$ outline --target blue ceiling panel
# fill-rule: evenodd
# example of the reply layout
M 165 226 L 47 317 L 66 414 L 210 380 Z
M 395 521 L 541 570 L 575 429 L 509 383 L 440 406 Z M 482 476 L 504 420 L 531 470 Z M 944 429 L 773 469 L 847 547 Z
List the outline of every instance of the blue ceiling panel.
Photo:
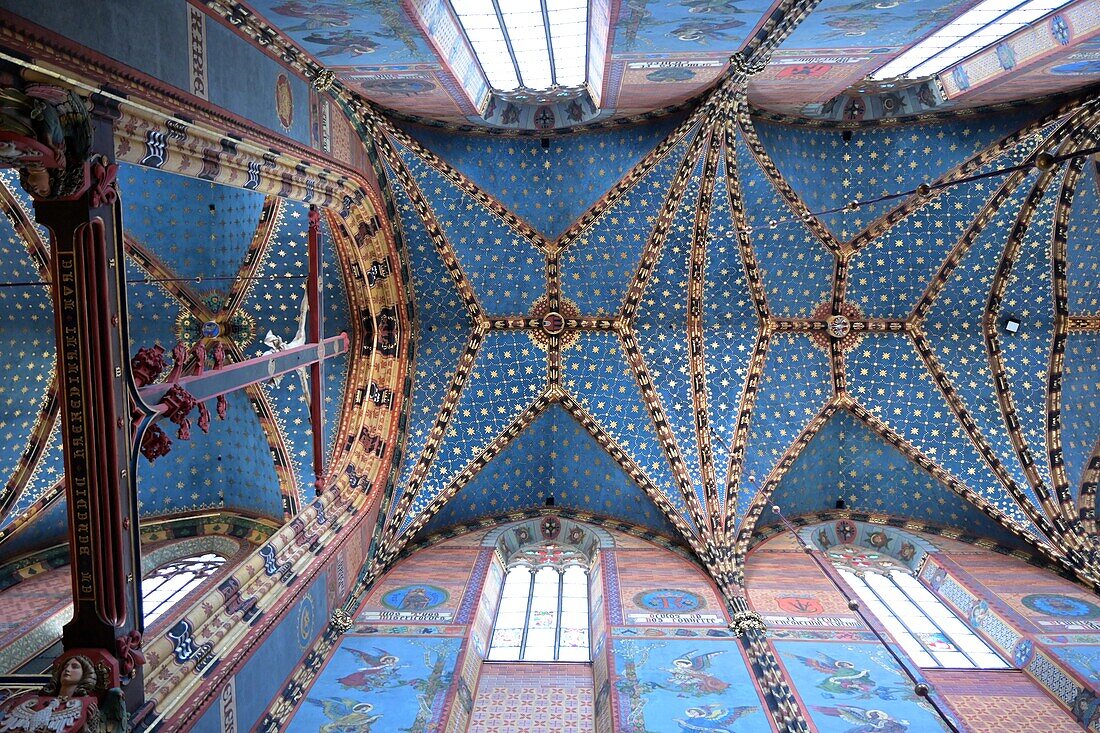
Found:
M 986 225 L 955 268 L 943 289 L 938 295 L 924 323 L 924 330 L 934 353 L 987 442 L 1018 485 L 1029 492 L 1032 500 L 1036 501 L 1010 440 L 1002 412 L 994 390 L 993 375 L 986 349 L 984 331 L 984 312 L 992 283 L 1008 236 L 1015 222 L 1019 207 L 1036 179 L 1031 176 L 1016 188 Z
M 1062 444 L 1065 467 L 1071 493 L 1077 497 L 1092 452 L 1100 442 L 1100 332 L 1070 333 L 1067 341 L 1064 363 L 1061 422 L 1062 426 Z
M 831 375 L 827 353 L 804 336 L 796 334 L 775 334 L 770 341 L 758 392 L 752 413 L 737 497 L 737 518 L 743 519 L 755 496 L 755 489 L 762 486 L 783 454 L 794 442 L 815 416 L 820 413 L 832 396 Z
M 560 264 L 563 294 L 577 304 L 583 314 L 609 315 L 619 310 L 631 277 L 635 273 L 641 253 L 649 238 L 665 200 L 667 193 L 694 134 L 690 133 L 675 146 L 640 180 L 592 223 L 579 238 L 561 253 Z
M 546 387 L 545 360 L 539 361 L 539 350 L 526 333 L 513 331 L 488 333 L 478 351 L 473 367 L 432 464 L 405 520 L 405 526 L 431 502 L 470 461 L 480 453 L 533 402 Z
M 227 395 L 228 407 L 226 420 L 219 420 L 214 413 L 214 404 L 209 405 L 213 418 L 209 434 L 204 434 L 195 423 L 196 413 L 192 413 L 191 441 L 178 440 L 176 426 L 162 420 L 160 426 L 174 443 L 171 452 L 151 463 L 144 458 L 138 460 L 138 486 L 139 510 L 143 518 L 198 510 L 230 508 L 282 521 L 283 509 L 279 482 L 264 433 L 247 396 L 241 390 Z
M 911 190 L 921 183 L 930 183 L 970 157 L 1017 129 L 1037 114 L 1032 109 L 990 116 L 952 119 L 944 122 L 855 129 L 847 142 L 839 130 L 784 125 L 760 121 L 755 125 L 761 141 L 782 175 L 810 209 L 841 240 L 850 240 L 897 203 L 892 199 L 862 206 L 854 212 L 824 212 L 843 207 L 850 201 L 866 201 Z
M 0 546 L 6 558 L 17 558 L 28 553 L 66 542 L 68 537 L 68 523 L 67 504 L 63 495 L 39 516 Z
M 1021 545 L 1018 538 L 915 464 L 848 412 L 842 410 L 831 418 L 799 456 L 772 495 L 772 503 L 780 506 L 788 517 L 834 509 L 836 499 L 843 499 L 848 510 L 906 517 L 956 528 L 1009 545 Z M 771 512 L 764 512 L 762 522 L 771 521 Z
M 757 163 L 746 145 L 740 143 L 737 147 L 737 167 L 747 223 L 752 229 L 751 238 L 754 251 L 764 283 L 768 305 L 774 316 L 809 316 L 816 306 L 830 298 L 832 285 L 834 257 L 803 223 L 796 218 Z
M 21 458 L 27 449 L 54 374 L 56 345 L 51 297 L 47 287 L 33 284 L 43 282 L 38 270 L 29 253 L 28 246 L 7 216 L 0 215 L 0 268 L 11 287 L 0 287 L 0 345 L 6 357 L 6 365 L 0 374 L 0 490 L 11 480 Z M 6 187 L 24 214 L 30 216 L 27 197 L 14 181 L 13 174 L 6 171 L 0 184 Z M 41 491 L 26 487 L 20 509 Z
M 955 417 L 909 339 L 880 335 L 866 336 L 846 357 L 850 393 L 872 413 L 903 438 L 1012 520 L 1030 529 L 1031 524 L 1018 505 L 987 466 Z
M 127 256 L 127 305 L 129 313 L 128 325 L 130 354 L 135 354 L 138 350 L 160 344 L 166 351 L 166 358 L 170 365 L 170 352 L 179 339 L 177 332 L 177 319 L 181 312 L 181 303 L 159 283 L 142 281 L 152 279 L 151 275 L 139 266 L 132 258 Z
M 634 325 L 637 340 L 652 382 L 658 394 L 676 443 L 701 505 L 705 505 L 704 487 L 698 479 L 700 472 L 699 456 L 688 349 L 687 312 L 688 275 L 703 163 L 702 155 L 694 164 L 691 175 L 658 259 L 649 277 Z
M 1100 190 L 1100 173 L 1095 162 L 1088 162 L 1076 187 L 1071 213 L 1067 245 L 1069 310 L 1073 315 L 1100 314 Z
M 261 264 L 254 275 L 260 279 L 247 286 L 247 294 L 243 304 L 243 311 L 255 320 L 255 339 L 245 350 L 247 358 L 268 352 L 269 347 L 263 342 L 268 330 L 288 343 L 297 338 L 299 333 L 305 336 L 306 318 L 305 312 L 308 271 L 308 206 L 297 202 L 284 201 Z M 224 295 L 228 288 L 223 288 L 220 294 Z
M 853 3 L 849 0 L 823 0 L 805 20 L 799 24 L 781 45 L 782 49 L 828 49 L 850 44 L 853 38 L 867 36 L 862 45 L 879 47 L 871 53 L 883 53 L 906 46 L 927 35 L 948 22 L 968 5 L 973 4 L 971 0 L 944 0 L 880 3 L 872 6 Z M 856 13 L 856 9 L 869 11 Z
M 759 327 L 758 319 L 745 276 L 729 200 L 726 177 L 720 174 L 715 183 L 709 224 L 703 320 L 705 333 L 706 375 L 710 426 L 717 438 L 710 440 L 720 503 L 724 504 L 729 458 L 728 446 L 733 440 L 742 392 Z
M 605 431 L 645 473 L 652 483 L 661 490 L 678 513 L 686 518 L 687 512 L 678 484 L 674 480 L 671 467 L 658 439 L 650 416 L 617 336 L 611 332 L 584 333 L 576 344 L 562 353 L 562 383 L 565 388 Z
M 647 124 L 612 128 L 549 138 L 549 147 L 543 147 L 538 138 L 502 138 L 497 136 L 465 135 L 410 125 L 404 130 L 549 239 L 554 239 L 593 205 L 640 160 L 677 128 L 684 115 L 671 115 Z
M 259 224 L 265 196 L 257 192 L 214 184 L 209 182 L 167 173 L 133 164 L 120 163 L 119 178 L 125 230 L 159 258 L 178 276 L 190 279 L 232 278 L 236 275 Z M 218 287 L 228 288 L 228 280 Z
M 46 446 L 22 492 L 9 513 L 0 523 L 0 529 L 6 527 L 17 517 L 22 515 L 44 494 L 56 485 L 64 476 L 63 448 L 61 438 L 61 422 L 58 418 L 48 436 Z
M 1048 487 L 1052 484 L 1047 455 L 1047 383 L 1054 329 L 1055 309 L 1052 287 L 1051 248 L 1055 205 L 1060 195 L 1061 175 L 1055 175 L 1035 210 L 1018 252 L 1001 305 L 999 320 L 1012 316 L 1022 322 L 1018 333 L 1012 334 L 999 330 L 1003 362 L 1023 436 L 1030 450 L 1040 477 Z
M 553 405 L 500 454 L 496 457 L 427 524 L 423 532 L 427 534 L 454 524 L 513 511 L 543 507 L 548 496 L 553 496 L 557 507 L 591 512 L 617 518 L 655 531 L 671 538 L 679 534 L 644 492 L 596 442 L 573 417 L 558 405 Z
M 432 211 L 457 257 L 483 309 L 490 315 L 515 315 L 526 314 L 535 300 L 546 291 L 545 257 L 532 243 L 517 234 L 499 218 L 406 148 L 396 145 L 403 162 L 420 189 L 430 202 Z
M 472 329 L 472 322 L 452 279 L 404 188 L 390 170 L 387 176 L 393 194 L 411 274 L 411 285 L 419 326 L 413 351 L 412 391 L 402 469 L 391 507 L 395 505 L 423 448 L 449 386 Z

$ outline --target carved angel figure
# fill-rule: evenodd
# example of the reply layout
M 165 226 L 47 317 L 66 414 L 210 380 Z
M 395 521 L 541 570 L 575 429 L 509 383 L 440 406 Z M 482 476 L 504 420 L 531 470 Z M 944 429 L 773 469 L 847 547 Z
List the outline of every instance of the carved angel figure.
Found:
M 90 659 L 80 654 L 61 659 L 55 666 L 51 682 L 39 691 L 17 695 L 4 702 L 0 709 L 0 733 L 119 733 L 128 729 L 128 722 L 121 690 L 115 688 L 102 693 L 102 699 L 96 695 L 98 675 Z

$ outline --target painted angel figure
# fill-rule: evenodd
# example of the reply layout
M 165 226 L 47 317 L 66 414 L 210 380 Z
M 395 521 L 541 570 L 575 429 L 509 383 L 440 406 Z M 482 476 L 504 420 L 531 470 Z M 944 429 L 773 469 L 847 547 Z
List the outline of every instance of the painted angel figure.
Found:
M 837 717 L 855 725 L 847 730 L 843 733 L 906 733 L 909 728 L 909 721 L 901 719 L 894 719 L 885 711 L 874 709 L 865 709 L 853 706 L 838 705 L 834 707 L 822 707 L 814 706 L 816 710 L 831 716 Z
M 351 653 L 359 659 L 361 666 L 358 670 L 337 680 L 344 687 L 367 691 L 381 688 L 388 685 L 397 672 L 399 657 L 375 646 L 374 653 L 367 652 L 349 647 L 343 647 L 344 651 Z
M 360 702 L 347 698 L 331 698 L 325 699 L 309 698 L 310 702 L 322 707 L 324 714 L 332 721 L 323 725 L 319 728 L 319 733 L 370 733 L 372 725 L 381 718 L 381 714 L 372 714 L 373 707 L 372 703 Z
M 127 717 L 121 691 L 116 688 L 105 692 L 102 702 L 96 696 L 98 675 L 90 659 L 81 655 L 74 655 L 55 665 L 51 682 L 39 691 L 20 694 L 6 700 L 0 708 L 0 733 L 120 733 L 127 729 Z
M 712 704 L 706 704 L 701 706 L 692 707 L 685 710 L 685 719 L 674 719 L 681 729 L 681 733 L 734 733 L 733 725 L 740 718 L 760 708 L 750 706 L 740 706 L 731 709 Z
M 673 660 L 668 681 L 670 689 L 679 689 L 681 696 L 691 695 L 720 694 L 728 688 L 730 684 L 715 676 L 708 671 L 714 663 L 713 657 L 725 652 L 717 651 L 701 653 L 692 650 Z

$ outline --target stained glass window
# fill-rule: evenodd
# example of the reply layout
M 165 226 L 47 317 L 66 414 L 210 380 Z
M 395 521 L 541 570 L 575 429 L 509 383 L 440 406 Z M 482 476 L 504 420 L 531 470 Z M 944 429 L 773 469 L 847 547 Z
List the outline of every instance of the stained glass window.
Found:
M 830 549 L 827 554 L 868 611 L 878 619 L 899 645 L 920 668 L 978 669 L 1006 669 L 1010 666 L 918 580 L 912 574 L 908 568 L 886 555 L 856 546 L 839 546 Z
M 584 557 L 572 550 L 550 546 L 541 546 L 525 551 L 515 558 L 506 575 L 488 659 L 499 661 L 589 661 L 589 638 L 588 573 L 581 561 Z
M 226 558 L 215 553 L 206 553 L 167 562 L 161 565 L 142 581 L 144 622 L 147 627 L 151 625 L 160 617 L 193 590 L 214 574 L 224 565 Z

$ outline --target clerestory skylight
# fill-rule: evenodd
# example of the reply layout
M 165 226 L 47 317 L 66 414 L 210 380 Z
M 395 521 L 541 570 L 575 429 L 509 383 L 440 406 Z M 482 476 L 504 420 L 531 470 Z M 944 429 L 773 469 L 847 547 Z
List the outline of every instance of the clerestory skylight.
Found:
M 913 78 L 927 76 L 941 72 L 961 60 L 1000 41 L 1012 33 L 1030 24 L 1049 13 L 1067 5 L 1073 0 L 985 0 L 870 75 L 870 79 Z
M 491 87 L 497 91 L 507 92 L 519 90 L 543 91 L 561 87 L 579 87 L 586 82 L 586 61 L 588 45 L 588 0 L 451 0 L 452 6 L 471 44 Z

